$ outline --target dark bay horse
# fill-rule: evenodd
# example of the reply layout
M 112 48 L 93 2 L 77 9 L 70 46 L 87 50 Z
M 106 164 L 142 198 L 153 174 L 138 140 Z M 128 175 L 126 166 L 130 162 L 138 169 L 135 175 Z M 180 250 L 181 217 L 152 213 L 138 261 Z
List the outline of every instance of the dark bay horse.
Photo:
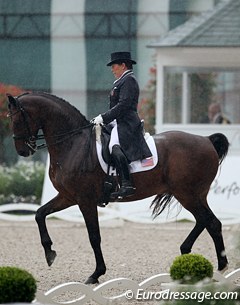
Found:
M 101 239 L 99 227 L 97 205 L 102 194 L 103 181 L 106 175 L 102 170 L 98 162 L 95 143 L 96 139 L 93 126 L 78 110 L 62 99 L 46 93 L 27 93 L 17 97 L 8 96 L 9 116 L 12 121 L 12 127 L 16 149 L 19 155 L 26 157 L 34 153 L 38 147 L 35 141 L 44 137 L 50 156 L 50 164 L 49 173 L 51 181 L 58 192 L 57 196 L 39 208 L 36 214 L 36 219 L 39 229 L 42 244 L 48 265 L 52 265 L 57 253 L 51 249 L 52 243 L 46 225 L 46 216 L 74 205 L 78 205 L 83 215 L 87 228 L 91 245 L 95 254 L 96 268 L 92 275 L 87 279 L 86 283 L 97 283 L 99 277 L 107 271 L 101 249 Z M 137 193 L 126 201 L 133 201 L 156 195 L 152 203 L 153 215 L 157 216 L 170 204 L 173 197 L 179 201 L 183 207 L 192 213 L 196 220 L 196 224 L 180 248 L 182 254 L 190 252 L 195 241 L 205 228 L 212 238 L 215 246 L 218 260 L 218 269 L 222 271 L 227 268 L 228 261 L 226 257 L 220 222 L 208 206 L 207 197 L 211 184 L 218 170 L 219 165 L 227 154 L 229 145 L 227 138 L 223 134 L 219 133 L 205 137 L 182 132 L 172 131 L 158 134 L 154 136 L 159 159 L 157 166 L 151 170 L 131 175 Z M 43 135 L 37 135 L 41 128 Z

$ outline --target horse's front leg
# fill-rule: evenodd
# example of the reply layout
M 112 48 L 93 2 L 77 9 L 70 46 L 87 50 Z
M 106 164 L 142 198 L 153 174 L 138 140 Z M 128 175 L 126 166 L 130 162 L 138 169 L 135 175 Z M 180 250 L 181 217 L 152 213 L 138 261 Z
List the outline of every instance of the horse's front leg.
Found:
M 79 206 L 85 220 L 90 242 L 94 252 L 96 263 L 96 268 L 93 274 L 89 277 L 85 283 L 88 284 L 93 284 L 98 283 L 98 278 L 106 272 L 106 267 L 102 253 L 101 246 L 101 240 L 99 224 L 98 217 L 97 206 L 89 203 L 88 204 L 83 206 Z
M 41 241 L 41 243 L 43 247 L 45 252 L 45 256 L 49 267 L 50 266 L 51 266 L 55 259 L 56 255 L 56 251 L 55 251 L 51 249 L 52 243 L 52 241 L 49 235 L 46 224 L 46 216 L 47 216 L 53 213 L 64 209 L 70 206 L 71 205 L 68 200 L 58 194 L 56 197 L 55 197 L 50 201 L 44 205 L 42 206 L 37 210 L 35 218 L 38 225 Z

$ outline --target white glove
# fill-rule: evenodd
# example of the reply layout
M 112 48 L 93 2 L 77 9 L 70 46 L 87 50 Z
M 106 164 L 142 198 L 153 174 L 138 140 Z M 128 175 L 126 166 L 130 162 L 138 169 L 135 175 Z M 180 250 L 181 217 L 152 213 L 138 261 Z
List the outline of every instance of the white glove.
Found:
M 99 115 L 91 120 L 92 123 L 96 125 L 99 125 L 103 123 L 103 119 L 100 113 Z

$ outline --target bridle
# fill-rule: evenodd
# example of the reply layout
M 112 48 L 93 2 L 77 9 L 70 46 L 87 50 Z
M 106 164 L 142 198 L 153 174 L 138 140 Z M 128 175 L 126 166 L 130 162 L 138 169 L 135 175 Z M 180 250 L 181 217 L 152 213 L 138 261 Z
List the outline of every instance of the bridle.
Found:
M 71 137 L 78 134 L 82 132 L 83 129 L 86 129 L 94 126 L 93 122 L 73 130 L 49 137 L 47 138 L 51 138 L 56 140 L 52 142 L 47 144 L 48 143 L 42 143 L 44 144 L 37 145 L 36 141 L 45 139 L 45 138 L 44 134 L 37 135 L 33 135 L 33 134 L 30 127 L 29 120 L 29 116 L 24 108 L 18 98 L 15 98 L 15 99 L 17 103 L 17 107 L 18 109 L 13 113 L 9 112 L 7 116 L 11 118 L 15 115 L 20 112 L 22 116 L 25 130 L 27 131 L 27 134 L 19 135 L 13 135 L 13 139 L 16 140 L 23 140 L 25 144 L 29 147 L 31 151 L 36 152 L 37 150 L 45 148 L 54 145 L 56 145 L 65 141 Z

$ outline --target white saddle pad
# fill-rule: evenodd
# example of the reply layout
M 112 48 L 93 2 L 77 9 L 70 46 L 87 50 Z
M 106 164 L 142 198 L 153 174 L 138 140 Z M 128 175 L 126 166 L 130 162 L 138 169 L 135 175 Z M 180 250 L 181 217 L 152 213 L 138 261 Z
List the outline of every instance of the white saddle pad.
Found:
M 150 158 L 145 159 L 141 161 L 139 160 L 133 162 L 129 164 L 130 169 L 130 173 L 133 173 L 145 171 L 153 169 L 156 165 L 158 161 L 158 157 L 155 143 L 153 137 L 146 133 L 145 138 L 145 139 L 152 154 L 152 157 Z M 107 169 L 108 165 L 105 162 L 102 157 L 102 145 L 97 141 L 96 140 L 96 144 L 98 159 L 100 164 L 104 172 L 107 173 Z M 112 175 L 116 175 L 116 170 L 111 167 L 110 166 L 110 170 L 109 174 Z

